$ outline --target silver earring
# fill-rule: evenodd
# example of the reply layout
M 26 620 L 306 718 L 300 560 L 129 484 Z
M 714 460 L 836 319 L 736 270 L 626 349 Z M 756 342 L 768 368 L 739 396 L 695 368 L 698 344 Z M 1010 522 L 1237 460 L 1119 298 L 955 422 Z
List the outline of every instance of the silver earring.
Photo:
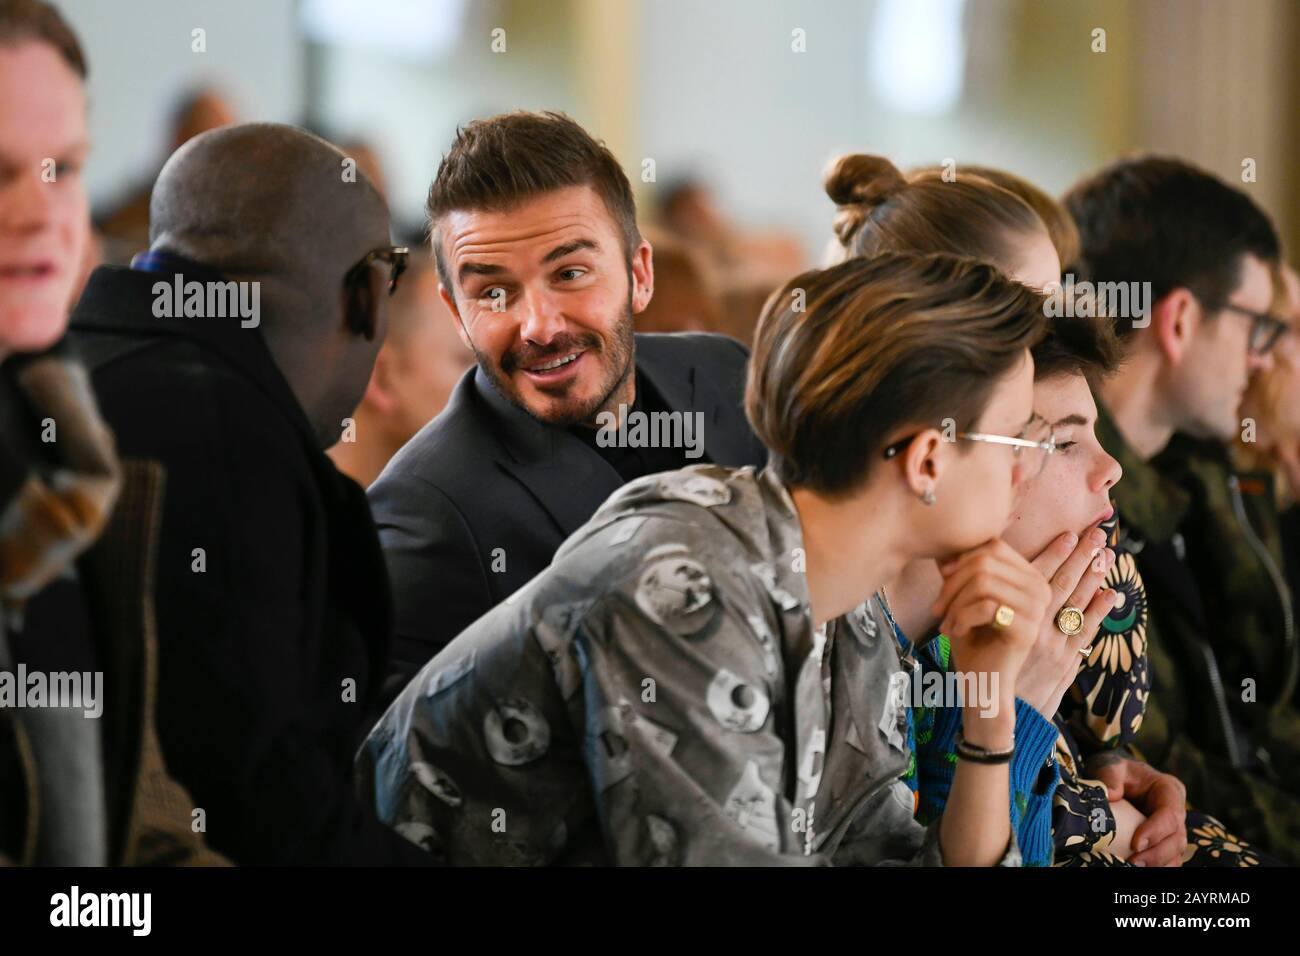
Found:
M 927 488 L 923 494 L 921 499 L 925 505 L 929 506 L 935 504 L 936 498 L 933 488 Z

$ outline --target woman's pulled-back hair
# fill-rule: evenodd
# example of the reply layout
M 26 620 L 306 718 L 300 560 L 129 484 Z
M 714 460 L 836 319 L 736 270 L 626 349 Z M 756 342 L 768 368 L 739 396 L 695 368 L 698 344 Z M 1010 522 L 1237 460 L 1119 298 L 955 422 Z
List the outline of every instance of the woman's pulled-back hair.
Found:
M 964 166 L 959 176 L 979 177 L 1015 195 L 1031 207 L 1045 226 L 1055 249 L 1064 272 L 1072 271 L 1079 261 L 1081 250 L 1081 242 L 1079 232 L 1073 218 L 1063 204 L 1025 179 L 1006 171 L 986 166 Z
M 890 162 L 875 156 L 852 155 L 837 161 L 826 181 L 827 192 L 843 207 L 835 228 L 850 255 L 874 255 L 882 252 L 947 253 L 981 259 L 1006 272 L 1013 268 L 1016 252 L 1008 241 L 1029 231 L 1043 231 L 1052 241 L 1063 264 L 1078 261 L 1080 236 L 1068 211 L 1057 201 L 1018 176 L 989 167 L 963 166 L 952 181 L 944 180 L 941 167 L 922 167 L 904 178 Z M 1045 333 L 1033 349 L 1036 381 L 1079 372 L 1095 382 L 1112 373 L 1120 361 L 1121 347 L 1108 319 L 1067 310 L 1047 323 Z
M 839 207 L 833 229 L 847 256 L 872 256 L 884 251 L 943 252 L 1003 264 L 1014 258 L 1013 241 L 1026 233 L 1047 228 L 1029 204 L 984 178 L 958 175 L 954 181 L 945 180 L 939 169 L 924 169 L 906 178 L 891 162 L 880 156 L 851 153 L 834 161 L 824 181 L 825 192 Z
M 746 391 L 746 413 L 754 429 L 771 453 L 771 463 L 783 482 L 837 497 L 860 487 L 891 436 L 904 426 L 941 427 L 944 419 L 953 419 L 958 429 L 970 429 L 978 421 L 998 380 L 1011 371 L 1041 336 L 1045 323 L 1042 297 L 982 262 L 948 255 L 885 254 L 871 259 L 854 258 L 828 269 L 801 273 L 769 299 L 758 322 Z

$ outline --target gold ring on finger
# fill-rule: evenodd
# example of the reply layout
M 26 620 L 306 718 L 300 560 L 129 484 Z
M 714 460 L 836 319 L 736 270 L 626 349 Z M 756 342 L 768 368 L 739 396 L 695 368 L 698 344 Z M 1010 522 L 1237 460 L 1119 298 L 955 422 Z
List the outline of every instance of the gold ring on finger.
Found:
M 1005 629 L 1010 627 L 1014 621 L 1015 613 L 1014 609 L 1004 604 L 998 606 L 993 619 L 993 624 L 1000 629 Z
M 1078 608 L 1067 604 L 1060 609 L 1055 619 L 1056 628 L 1064 635 L 1070 637 L 1077 635 L 1083 628 L 1083 612 Z

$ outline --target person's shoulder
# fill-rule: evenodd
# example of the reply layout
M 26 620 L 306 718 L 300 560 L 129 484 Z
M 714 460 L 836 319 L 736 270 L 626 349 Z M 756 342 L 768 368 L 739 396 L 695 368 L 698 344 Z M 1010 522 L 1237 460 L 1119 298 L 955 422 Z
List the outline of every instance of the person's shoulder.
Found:
M 88 370 L 101 413 L 115 433 L 119 450 L 125 456 L 162 461 L 170 479 L 208 484 L 220 477 L 251 476 L 278 487 L 300 484 L 310 472 L 310 460 L 318 453 L 315 437 L 259 333 L 239 330 L 228 335 L 196 328 L 167 327 L 152 320 L 143 323 L 132 317 L 133 310 L 148 309 L 145 295 L 157 276 L 131 270 L 98 269 L 74 315 L 68 338 L 74 352 Z
M 430 488 L 440 491 L 439 500 L 466 503 L 492 500 L 494 483 L 504 479 L 495 463 L 500 444 L 473 381 L 472 370 L 458 383 L 445 409 L 428 422 L 398 450 L 368 489 L 372 507 L 378 512 L 390 506 L 395 500 L 416 494 L 424 501 Z
M 157 339 L 93 369 L 92 382 L 100 408 L 128 454 L 164 453 L 168 448 L 217 443 L 236 455 L 246 455 L 252 447 L 280 457 L 293 451 L 300 458 L 302 439 L 288 411 L 281 409 L 260 385 L 220 356 L 190 340 L 179 337 Z
M 679 332 L 675 333 L 639 333 L 636 337 L 636 347 L 639 355 L 654 361 L 667 361 L 690 365 L 714 364 L 743 365 L 748 358 L 748 351 L 742 343 L 728 336 L 705 332 Z
M 552 565 L 580 580 L 589 568 L 605 567 L 598 576 L 601 586 L 618 576 L 618 569 L 636 570 L 654 554 L 671 551 L 734 566 L 760 559 L 766 518 L 753 468 L 733 469 L 707 464 L 648 476 L 629 482 L 613 494 L 582 528 L 578 529 L 557 551 Z

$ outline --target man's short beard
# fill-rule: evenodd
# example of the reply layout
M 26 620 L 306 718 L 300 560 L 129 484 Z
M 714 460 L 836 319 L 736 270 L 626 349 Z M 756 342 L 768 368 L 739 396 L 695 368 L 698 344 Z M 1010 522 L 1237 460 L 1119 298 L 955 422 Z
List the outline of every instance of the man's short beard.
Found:
M 575 400 L 561 400 L 560 411 L 545 418 L 540 416 L 524 402 L 519 392 L 512 387 L 508 377 L 475 346 L 473 348 L 479 367 L 483 370 L 498 393 L 510 402 L 533 417 L 548 424 L 564 427 L 582 424 L 594 424 L 597 415 L 615 400 L 634 368 L 634 345 L 632 297 L 630 289 L 623 313 L 615 324 L 611 337 L 610 363 L 614 370 L 609 381 L 596 398 L 578 405 Z

